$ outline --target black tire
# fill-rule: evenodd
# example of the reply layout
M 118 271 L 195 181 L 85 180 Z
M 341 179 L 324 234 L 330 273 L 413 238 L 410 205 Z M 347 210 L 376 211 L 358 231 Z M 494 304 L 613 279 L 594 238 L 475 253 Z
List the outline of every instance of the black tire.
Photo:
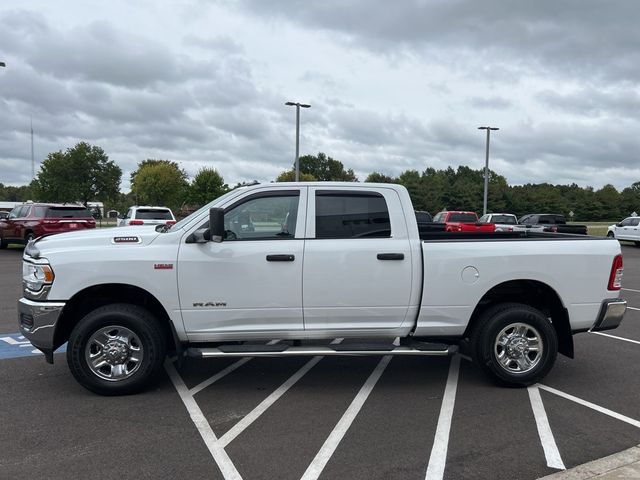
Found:
M 27 232 L 25 236 L 25 244 L 28 244 L 30 241 L 35 240 L 36 237 L 33 232 Z
M 607 233 L 607 237 L 611 238 L 615 238 L 615 236 L 613 232 L 610 231 Z
M 490 308 L 478 318 L 477 326 L 472 332 L 470 340 L 472 352 L 475 361 L 489 377 L 502 386 L 515 387 L 525 387 L 540 381 L 552 368 L 557 357 L 558 345 L 557 333 L 545 315 L 538 310 L 528 305 L 516 303 L 505 303 Z M 532 350 L 533 338 L 538 338 L 539 351 Z M 509 339 L 504 345 L 497 340 L 501 339 Z M 518 334 L 517 328 L 521 328 L 526 333 Z M 514 325 L 522 326 L 516 328 L 510 329 Z M 522 367 L 521 363 L 527 366 Z
M 8 241 L 7 243 L 1 236 L 0 239 L 0 249 L 6 249 L 8 245 Z
M 92 392 L 102 395 L 124 395 L 136 393 L 148 387 L 161 371 L 166 352 L 166 340 L 162 329 L 156 318 L 148 311 L 141 307 L 129 304 L 111 304 L 92 311 L 79 321 L 71 333 L 67 348 L 67 361 L 72 374 L 80 384 Z M 111 361 L 124 368 L 129 365 L 134 365 L 129 373 L 125 373 L 122 378 L 108 380 L 100 376 L 105 374 L 90 366 L 87 357 L 98 341 L 93 337 L 103 331 L 110 331 L 109 335 L 117 335 L 110 339 L 105 336 L 100 338 L 110 340 L 104 350 L 99 348 L 95 355 L 102 354 L 105 359 L 108 355 L 107 350 L 111 349 L 111 353 L 117 348 L 128 344 L 138 349 L 141 357 L 137 363 L 133 361 L 133 354 L 121 363 L 109 357 Z M 117 332 L 130 332 L 135 341 L 124 342 Z M 107 364 L 102 368 L 114 370 L 114 364 Z
M 634 243 L 636 247 L 640 247 L 640 241 L 635 241 Z

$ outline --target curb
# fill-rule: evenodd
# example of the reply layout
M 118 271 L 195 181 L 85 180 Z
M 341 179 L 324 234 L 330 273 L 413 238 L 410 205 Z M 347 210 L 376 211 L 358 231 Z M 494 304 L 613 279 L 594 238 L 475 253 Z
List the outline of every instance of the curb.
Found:
M 541 478 L 538 480 L 582 480 L 596 478 L 596 477 L 609 480 L 620 479 L 640 479 L 640 445 L 637 445 L 621 452 L 577 466 L 568 470 L 556 473 Z

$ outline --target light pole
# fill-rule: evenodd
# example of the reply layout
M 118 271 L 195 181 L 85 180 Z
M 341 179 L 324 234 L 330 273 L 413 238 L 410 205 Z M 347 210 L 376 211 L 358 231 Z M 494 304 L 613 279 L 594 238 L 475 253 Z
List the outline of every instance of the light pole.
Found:
M 300 119 L 300 108 L 310 108 L 311 105 L 307 104 L 303 104 L 298 102 L 286 102 L 285 105 L 288 106 L 296 106 L 296 144 L 295 167 L 295 181 L 298 182 L 299 180 L 299 141 Z
M 487 211 L 488 187 L 488 172 L 489 156 L 490 134 L 491 130 L 499 130 L 499 128 L 497 127 L 483 126 L 485 127 L 478 127 L 479 130 L 486 130 L 486 156 L 484 174 L 484 190 L 483 211 L 483 215 L 486 215 Z

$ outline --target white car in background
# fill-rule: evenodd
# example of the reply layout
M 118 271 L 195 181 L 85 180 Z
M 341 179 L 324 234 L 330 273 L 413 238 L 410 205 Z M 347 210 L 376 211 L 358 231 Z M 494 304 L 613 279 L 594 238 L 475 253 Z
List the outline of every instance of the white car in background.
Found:
M 139 225 L 172 225 L 176 223 L 176 220 L 171 210 L 167 207 L 149 206 L 131 206 L 124 217 L 119 218 L 118 225 L 119 227 Z
M 492 213 L 483 215 L 479 220 L 479 222 L 490 223 L 495 224 L 495 232 L 509 232 L 526 230 L 526 226 L 518 224 L 517 218 L 514 214 L 504 213 Z
M 640 246 L 640 217 L 636 216 L 626 217 L 622 222 L 609 226 L 608 229 L 607 237 L 612 237 L 621 240 L 633 241 Z

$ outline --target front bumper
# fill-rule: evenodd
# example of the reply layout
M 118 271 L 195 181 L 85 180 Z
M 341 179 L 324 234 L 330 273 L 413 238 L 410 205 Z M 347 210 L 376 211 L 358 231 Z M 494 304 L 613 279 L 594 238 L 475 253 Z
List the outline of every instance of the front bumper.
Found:
M 21 298 L 18 302 L 18 314 L 20 330 L 22 334 L 26 338 L 37 348 L 43 352 L 48 362 L 53 364 L 54 337 L 56 326 L 60 315 L 65 305 L 63 302 L 42 302 L 29 300 L 25 298 Z
M 599 331 L 615 329 L 620 325 L 627 307 L 627 303 L 626 300 L 620 299 L 610 299 L 603 301 L 603 302 L 596 321 L 590 331 Z

